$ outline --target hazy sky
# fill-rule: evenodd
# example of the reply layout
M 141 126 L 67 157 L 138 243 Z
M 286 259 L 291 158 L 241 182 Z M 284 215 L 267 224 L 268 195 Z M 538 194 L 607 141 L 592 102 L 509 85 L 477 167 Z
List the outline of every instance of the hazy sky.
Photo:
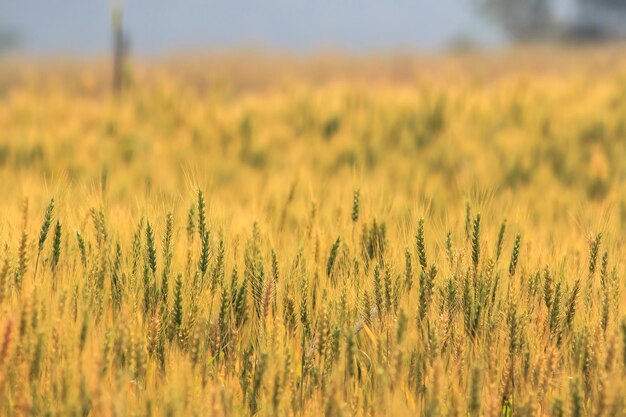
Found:
M 487 44 L 498 44 L 503 39 L 499 31 L 475 13 L 469 0 L 129 0 L 123 3 L 125 26 L 130 35 L 133 52 L 147 55 L 162 54 L 183 49 L 247 47 L 248 46 L 304 52 L 333 48 L 361 51 L 391 49 L 412 49 L 431 50 L 448 44 L 451 39 L 467 36 Z M 109 50 L 110 43 L 110 13 L 113 2 L 102 0 L 0 0 L 0 27 L 8 27 L 18 34 L 23 51 L 33 54 L 100 54 Z

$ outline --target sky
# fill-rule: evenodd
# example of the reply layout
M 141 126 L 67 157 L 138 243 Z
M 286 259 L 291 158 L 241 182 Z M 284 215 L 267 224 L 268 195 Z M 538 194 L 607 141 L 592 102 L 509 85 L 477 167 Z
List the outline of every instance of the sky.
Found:
M 329 49 L 362 52 L 388 50 L 437 50 L 462 37 L 472 39 L 486 46 L 502 44 L 504 38 L 495 26 L 477 14 L 472 5 L 472 0 L 127 0 L 122 3 L 125 28 L 129 34 L 133 53 L 143 55 L 163 55 L 174 52 L 208 49 L 217 50 L 237 48 L 252 48 L 306 53 Z M 0 27 L 8 28 L 19 36 L 20 52 L 33 55 L 66 54 L 85 56 L 107 53 L 111 42 L 110 18 L 113 1 L 101 0 L 0 0 Z

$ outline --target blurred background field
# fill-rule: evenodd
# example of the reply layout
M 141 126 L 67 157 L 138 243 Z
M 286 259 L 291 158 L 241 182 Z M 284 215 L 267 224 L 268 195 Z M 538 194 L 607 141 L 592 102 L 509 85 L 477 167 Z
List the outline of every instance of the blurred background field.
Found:
M 171 200 L 199 185 L 212 186 L 225 207 L 246 207 L 273 192 L 280 194 L 289 182 L 304 178 L 311 193 L 323 183 L 350 193 L 354 183 L 375 184 L 376 191 L 407 197 L 444 213 L 452 202 L 463 204 L 473 186 L 515 198 L 519 204 L 544 204 L 536 213 L 550 218 L 571 208 L 610 201 L 621 209 L 623 137 L 625 127 L 626 69 L 621 46 L 569 49 L 553 47 L 518 48 L 498 53 L 471 53 L 446 55 L 364 56 L 320 55 L 300 58 L 262 53 L 189 56 L 128 64 L 123 93 L 112 93 L 110 66 L 102 61 L 27 62 L 23 60 L 7 61 L 0 76 L 0 89 L 3 95 L 1 164 L 4 192 L 25 195 L 25 182 L 50 185 L 52 180 L 91 187 L 96 194 L 103 174 L 108 178 L 106 198 L 112 203 L 160 192 Z M 558 190 L 547 202 L 542 188 Z

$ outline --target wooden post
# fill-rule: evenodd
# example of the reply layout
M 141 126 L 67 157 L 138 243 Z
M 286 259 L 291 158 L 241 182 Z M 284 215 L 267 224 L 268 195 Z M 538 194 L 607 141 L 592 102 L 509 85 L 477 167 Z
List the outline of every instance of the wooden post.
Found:
M 114 94 L 119 94 L 122 90 L 124 82 L 124 68 L 127 49 L 127 40 L 124 35 L 122 23 L 122 14 L 121 7 L 118 6 L 113 9 L 112 18 L 113 44 L 113 63 L 112 86 Z

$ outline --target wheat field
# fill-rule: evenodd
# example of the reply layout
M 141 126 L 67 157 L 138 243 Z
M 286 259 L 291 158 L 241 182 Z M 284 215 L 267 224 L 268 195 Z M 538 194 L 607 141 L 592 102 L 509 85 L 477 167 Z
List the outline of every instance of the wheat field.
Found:
M 196 63 L 136 64 L 121 97 L 109 93 L 105 63 L 7 65 L 0 74 L 0 416 L 573 416 L 626 416 L 626 332 L 624 250 L 626 226 L 626 65 L 619 52 L 565 52 L 557 58 L 522 51 L 513 56 L 305 62 L 285 58 L 248 63 L 226 57 Z

